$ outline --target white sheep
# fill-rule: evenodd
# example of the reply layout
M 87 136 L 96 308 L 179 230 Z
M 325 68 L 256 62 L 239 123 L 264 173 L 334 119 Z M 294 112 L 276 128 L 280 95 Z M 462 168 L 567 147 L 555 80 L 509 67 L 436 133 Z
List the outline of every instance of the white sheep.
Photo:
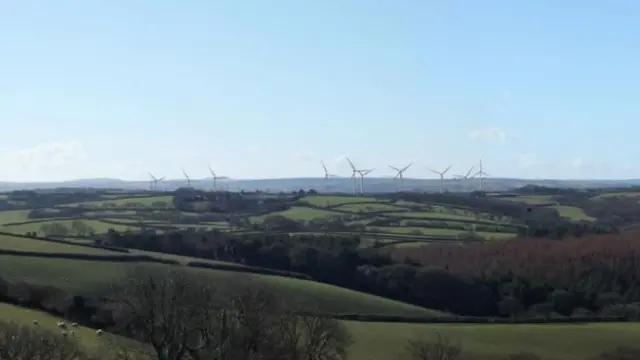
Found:
M 69 334 L 65 331 L 62 331 L 61 334 L 65 337 L 69 336 L 67 335 Z
M 96 330 L 96 335 L 100 336 L 101 334 L 102 336 L 103 331 L 101 329 L 97 329 L 99 330 Z
M 78 325 L 78 323 L 74 322 L 70 325 L 73 327 L 77 327 Z
M 58 327 L 61 328 L 66 328 L 66 326 L 65 322 L 61 321 L 60 320 L 57 324 Z

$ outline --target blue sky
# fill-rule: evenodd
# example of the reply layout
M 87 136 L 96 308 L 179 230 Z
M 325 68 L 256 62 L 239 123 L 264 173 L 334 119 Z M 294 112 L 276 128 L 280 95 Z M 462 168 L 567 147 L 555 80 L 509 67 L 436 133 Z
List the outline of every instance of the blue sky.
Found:
M 402 1 L 330 0 L 319 1 L 147 0 L 44 0 L 14 1 L 0 1 L 0 124 L 4 134 L 0 147 L 0 180 L 55 180 L 88 177 L 147 178 L 146 171 L 178 178 L 181 166 L 194 177 L 205 177 L 208 163 L 221 174 L 238 178 L 322 176 L 319 160 L 324 160 L 333 174 L 348 175 L 347 155 L 360 167 L 375 167 L 379 176 L 390 175 L 387 165 L 415 162 L 406 177 L 435 177 L 428 169 L 453 165 L 451 174 L 462 173 L 482 156 L 486 172 L 494 176 L 565 178 L 640 178 L 638 129 L 640 131 L 640 1 L 502 1 L 406 0 Z

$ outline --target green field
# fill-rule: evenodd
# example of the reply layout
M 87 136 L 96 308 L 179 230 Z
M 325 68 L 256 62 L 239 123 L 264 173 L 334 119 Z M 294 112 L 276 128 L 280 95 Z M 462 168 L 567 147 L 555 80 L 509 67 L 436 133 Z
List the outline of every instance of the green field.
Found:
M 469 231 L 455 229 L 433 228 L 405 227 L 381 227 L 371 226 L 366 229 L 378 232 L 384 232 L 393 234 L 414 235 L 414 233 L 418 235 L 452 237 L 471 232 Z M 477 231 L 476 234 L 487 239 L 506 239 L 515 237 L 515 234 L 509 233 L 487 232 Z M 420 235 L 416 232 L 422 233 Z
M 552 200 L 553 196 L 551 195 L 521 195 L 523 196 L 508 197 L 500 198 L 501 200 L 514 201 L 521 202 L 533 205 L 540 205 L 544 204 L 553 203 L 554 201 Z
M 390 213 L 386 213 L 382 215 L 389 216 L 400 216 L 409 218 L 424 219 L 434 219 L 457 220 L 468 220 L 472 221 L 475 220 L 474 215 L 465 215 L 453 214 L 445 212 L 416 212 L 409 211 L 398 214 Z
M 12 210 L 10 211 L 0 211 L 0 225 L 2 225 L 10 223 L 28 221 L 27 215 L 28 217 L 29 210 Z
M 342 205 L 332 209 L 343 211 L 356 212 L 373 212 L 396 211 L 406 211 L 407 209 L 399 207 L 392 205 L 381 203 L 365 203 L 361 204 L 348 204 Z
M 173 196 L 161 196 L 141 197 L 137 197 L 133 196 L 135 197 L 130 197 L 110 200 L 106 200 L 90 201 L 79 203 L 68 204 L 64 206 L 77 206 L 81 205 L 91 207 L 102 207 L 106 204 L 112 204 L 118 207 L 123 207 L 129 203 L 134 203 L 146 206 L 151 206 L 155 202 L 163 202 L 167 203 L 170 207 L 172 206 Z
M 53 242 L 41 240 L 0 235 L 0 250 L 7 250 L 28 251 L 48 253 L 64 253 L 85 254 L 108 255 L 118 254 L 112 251 L 100 249 Z
M 263 221 L 265 217 L 270 216 L 278 215 L 286 217 L 295 220 L 300 221 L 318 219 L 326 218 L 330 216 L 340 216 L 340 213 L 324 210 L 313 209 L 299 206 L 301 207 L 293 207 L 290 209 L 283 211 L 276 212 L 270 213 L 266 215 L 261 216 L 251 217 L 251 221 L 256 222 Z
M 74 220 L 51 220 L 51 221 L 27 223 L 26 224 L 5 226 L 0 228 L 3 231 L 18 234 L 24 234 L 28 232 L 40 232 L 41 227 L 46 224 L 59 223 L 71 230 L 71 225 Z M 92 227 L 96 233 L 106 233 L 111 228 L 117 231 L 125 231 L 128 229 L 133 229 L 137 227 L 133 224 L 130 226 L 110 224 L 97 220 L 90 219 L 80 220 L 87 225 Z
M 330 206 L 335 206 L 344 204 L 369 202 L 374 203 L 378 201 L 376 198 L 370 197 L 339 196 L 328 196 L 316 195 L 314 196 L 307 196 L 300 199 L 300 202 L 305 202 L 317 206 L 325 207 Z
M 431 325 L 415 324 L 347 322 L 348 327 L 353 334 L 355 342 L 351 349 L 353 359 L 381 360 L 394 359 L 410 359 L 403 356 L 403 347 L 409 339 L 425 339 L 434 338 L 437 332 L 459 342 L 472 359 L 495 359 L 519 352 L 530 352 L 536 354 L 545 360 L 582 360 L 595 358 L 601 352 L 623 345 L 637 347 L 640 336 L 640 324 L 636 323 L 555 324 L 533 325 L 499 325 L 435 324 Z
M 573 221 L 579 221 L 584 220 L 589 221 L 593 221 L 596 219 L 589 216 L 585 213 L 583 209 L 576 207 L 571 206 L 557 205 L 558 206 L 551 206 L 558 211 L 559 216 L 567 218 Z
M 520 325 L 414 324 L 392 323 L 374 323 L 346 321 L 346 325 L 353 337 L 354 342 L 349 350 L 349 360 L 411 360 L 406 355 L 404 348 L 408 340 L 425 340 L 434 339 L 437 333 L 444 335 L 461 345 L 464 353 L 472 359 L 494 359 L 520 352 L 528 352 L 538 355 L 544 360 L 581 360 L 594 358 L 600 353 L 619 346 L 638 346 L 637 340 L 640 336 L 640 324 L 630 323 Z M 55 332 L 59 331 L 56 324 L 60 319 L 42 312 L 0 303 L 0 319 L 30 326 L 35 319 L 39 322 L 39 326 Z M 96 337 L 95 330 L 81 326 L 74 328 L 75 336 L 88 352 L 103 351 L 106 337 Z
M 591 199 L 603 199 L 617 197 L 619 197 L 640 198 L 640 192 L 614 192 L 610 193 L 604 193 L 596 196 Z
M 221 284 L 237 282 L 243 279 L 252 280 L 260 284 L 266 284 L 274 291 L 290 299 L 296 299 L 319 311 L 333 313 L 352 313 L 415 316 L 429 316 L 439 313 L 434 311 L 387 299 L 317 282 L 274 276 L 258 275 L 217 270 L 189 268 L 189 270 L 207 275 L 213 281 Z M 75 293 L 88 294 L 103 290 L 125 276 L 128 269 L 137 266 L 153 268 L 166 265 L 139 263 L 60 259 L 0 255 L 0 274 L 9 280 L 20 280 L 35 284 L 52 285 Z

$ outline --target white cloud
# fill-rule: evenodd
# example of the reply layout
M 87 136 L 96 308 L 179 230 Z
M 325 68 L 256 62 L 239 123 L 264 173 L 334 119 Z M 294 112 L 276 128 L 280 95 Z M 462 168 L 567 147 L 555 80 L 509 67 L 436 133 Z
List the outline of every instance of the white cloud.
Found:
M 585 164 L 583 159 L 579 157 L 575 157 L 571 162 L 571 166 L 575 168 L 582 168 Z
M 27 148 L 11 150 L 12 149 L 4 150 L 0 155 L 0 166 L 3 170 L 2 180 L 13 181 L 18 181 L 23 180 L 32 181 L 46 179 L 67 179 L 76 175 L 78 171 L 87 170 L 87 167 L 91 167 L 87 160 L 84 147 L 82 143 L 75 141 L 68 141 L 64 142 L 48 142 L 37 144 Z
M 488 127 L 484 128 L 476 129 L 468 133 L 468 137 L 473 140 L 494 141 L 506 141 L 508 134 L 504 130 L 494 127 Z
M 520 165 L 523 167 L 527 168 L 535 166 L 538 162 L 538 158 L 536 154 L 532 153 L 528 153 L 520 156 Z

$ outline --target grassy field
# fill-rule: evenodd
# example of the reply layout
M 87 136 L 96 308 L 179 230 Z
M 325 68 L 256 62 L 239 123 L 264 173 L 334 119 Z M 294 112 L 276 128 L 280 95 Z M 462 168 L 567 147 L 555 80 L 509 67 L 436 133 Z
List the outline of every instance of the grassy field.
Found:
M 412 235 L 416 232 L 416 235 L 441 236 L 454 237 L 466 233 L 470 233 L 467 231 L 456 229 L 432 228 L 406 227 L 380 227 L 372 226 L 366 229 L 379 232 L 385 232 L 393 234 L 397 234 Z M 506 239 L 515 237 L 515 234 L 509 233 L 485 232 L 478 231 L 477 234 L 488 239 Z M 418 230 L 421 234 L 417 234 Z
M 314 209 L 306 207 L 291 207 L 293 208 L 283 211 L 275 212 L 265 215 L 261 216 L 251 217 L 251 221 L 255 222 L 259 222 L 263 221 L 265 217 L 269 216 L 278 215 L 290 218 L 291 219 L 299 221 L 325 218 L 329 216 L 340 216 L 340 213 L 330 211 Z
M 364 197 L 342 196 L 324 196 L 316 195 L 314 196 L 307 196 L 300 199 L 300 202 L 305 202 L 317 206 L 325 207 L 329 206 L 333 206 L 352 203 L 361 203 L 366 202 L 375 203 L 379 201 L 375 198 L 371 197 Z
M 555 202 L 552 199 L 552 195 L 521 195 L 523 196 L 508 197 L 500 198 L 501 200 L 514 201 L 521 202 L 533 205 L 538 205 L 551 203 Z
M 152 203 L 157 202 L 164 202 L 171 207 L 172 205 L 173 196 L 163 196 L 141 197 L 137 197 L 133 196 L 135 197 L 131 197 L 109 200 L 89 201 L 80 203 L 76 203 L 65 205 L 68 206 L 77 206 L 81 204 L 85 206 L 92 207 L 100 207 L 105 206 L 102 204 L 112 204 L 118 207 L 123 207 L 129 203 L 134 203 L 146 206 L 151 206 Z
M 382 203 L 365 203 L 361 204 L 348 204 L 342 205 L 333 209 L 342 211 L 359 212 L 373 212 L 396 211 L 404 211 L 408 210 L 404 208 Z
M 640 192 L 614 192 L 610 193 L 604 193 L 596 196 L 591 199 L 601 199 L 617 197 L 625 197 L 636 198 L 640 198 Z
M 567 218 L 574 221 L 580 221 L 582 220 L 593 221 L 596 219 L 589 216 L 585 213 L 583 209 L 576 207 L 570 206 L 559 205 L 551 207 L 558 211 L 559 216 Z
M 634 323 L 585 324 L 524 325 L 410 324 L 396 323 L 372 323 L 348 321 L 345 324 L 353 336 L 354 343 L 349 350 L 349 360 L 410 360 L 403 349 L 408 340 L 418 339 L 427 340 L 432 339 L 439 333 L 447 336 L 462 346 L 464 353 L 471 355 L 473 359 L 490 359 L 503 358 L 507 355 L 519 352 L 528 352 L 536 354 L 544 360 L 581 360 L 593 358 L 600 353 L 618 346 L 637 346 L 637 340 L 640 336 L 640 324 Z M 33 320 L 37 320 L 41 327 L 55 332 L 59 331 L 56 324 L 60 319 L 42 312 L 0 303 L 0 318 L 25 325 L 31 325 Z M 90 352 L 103 351 L 105 337 L 96 337 L 95 330 L 80 326 L 74 329 L 76 339 Z
M 296 299 L 319 311 L 334 313 L 351 313 L 417 316 L 430 316 L 438 312 L 326 284 L 290 278 L 205 269 L 190 268 L 189 270 L 209 276 L 214 283 L 232 283 L 244 280 L 251 280 L 263 285 L 268 285 L 270 289 L 291 299 Z M 158 267 L 163 265 L 144 263 L 121 263 L 102 261 L 76 260 L 10 256 L 0 255 L 0 275 L 10 280 L 21 280 L 35 284 L 52 285 L 77 293 L 90 293 L 103 290 L 125 276 L 128 270 L 135 266 Z
M 594 358 L 601 352 L 622 345 L 637 346 L 640 335 L 640 323 L 561 324 L 535 325 L 455 325 L 383 323 L 346 322 L 356 341 L 351 349 L 352 358 L 365 360 L 410 359 L 404 355 L 403 347 L 409 339 L 425 339 L 434 338 L 437 332 L 450 337 L 452 340 L 460 342 L 464 351 L 477 356 L 471 358 L 488 359 L 503 358 L 507 355 L 519 352 L 531 352 L 546 360 L 582 360 Z
M 6 250 L 29 251 L 48 253 L 64 253 L 85 254 L 108 255 L 112 255 L 116 254 L 115 252 L 101 249 L 73 245 L 32 239 L 9 236 L 4 235 L 0 235 L 0 250 Z
M 474 215 L 467 215 L 453 214 L 445 212 L 416 212 L 408 211 L 398 214 L 388 213 L 382 214 L 388 216 L 399 216 L 411 218 L 422 219 L 437 219 L 460 220 L 475 220 Z
M 30 223 L 18 225 L 12 225 L 1 227 L 0 230 L 7 232 L 19 234 L 24 234 L 28 232 L 39 232 L 41 227 L 46 224 L 58 223 L 63 225 L 70 229 L 73 220 L 52 220 L 50 221 Z M 128 229 L 134 229 L 137 227 L 133 224 L 130 226 L 110 224 L 97 220 L 90 219 L 92 220 L 80 220 L 86 225 L 91 226 L 96 233 L 106 233 L 110 227 L 117 231 L 125 231 Z
M 17 222 L 28 221 L 27 215 L 28 217 L 29 210 L 13 210 L 11 211 L 0 211 L 0 225 Z

